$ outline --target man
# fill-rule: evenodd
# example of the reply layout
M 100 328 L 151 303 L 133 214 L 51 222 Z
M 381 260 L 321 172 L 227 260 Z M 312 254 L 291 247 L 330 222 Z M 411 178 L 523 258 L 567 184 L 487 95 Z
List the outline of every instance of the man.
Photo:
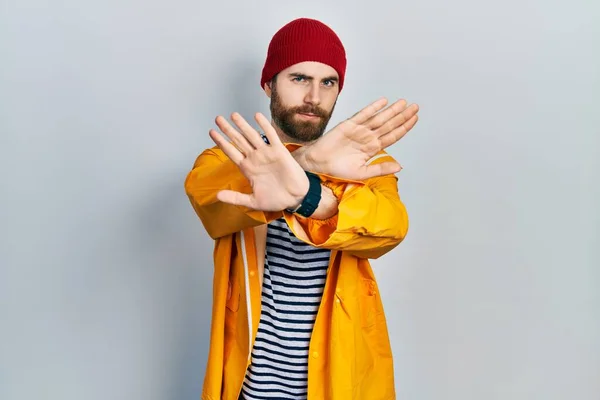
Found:
M 185 182 L 186 193 L 209 235 L 215 240 L 212 320 L 209 357 L 202 396 L 204 400 L 269 399 L 386 400 L 395 398 L 392 356 L 383 308 L 369 260 L 380 257 L 396 247 L 405 237 L 408 227 L 407 213 L 398 195 L 396 174 L 401 166 L 383 151 L 407 133 L 416 124 L 418 107 L 400 100 L 388 107 L 385 99 L 377 100 L 323 135 L 344 84 L 346 64 L 345 49 L 336 34 L 327 25 L 312 19 L 300 18 L 285 25 L 275 34 L 269 46 L 260 84 L 270 99 L 271 122 L 259 112 L 254 116 L 263 133 L 257 131 L 236 112 L 231 117 L 235 127 L 221 116 L 215 121 L 223 135 L 212 129 L 209 134 L 217 145 L 199 155 Z

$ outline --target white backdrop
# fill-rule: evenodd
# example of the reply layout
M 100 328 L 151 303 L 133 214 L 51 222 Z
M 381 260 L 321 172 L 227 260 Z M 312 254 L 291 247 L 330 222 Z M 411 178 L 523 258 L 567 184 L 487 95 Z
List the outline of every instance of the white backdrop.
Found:
M 512 1 L 327 2 L 307 0 L 301 3 L 228 1 L 207 3 L 182 0 L 73 1 L 3 0 L 0 6 L 0 400 L 124 400 L 198 400 L 207 356 L 212 276 L 212 244 L 184 195 L 183 181 L 196 156 L 212 143 L 208 135 L 217 114 L 268 112 L 268 100 L 259 87 L 260 72 L 270 36 L 287 21 L 302 16 L 320 18 L 339 33 L 348 51 L 347 82 L 332 120 L 333 125 L 381 95 L 420 103 L 420 122 L 410 134 L 389 151 L 405 166 L 398 183 L 412 223 L 406 242 L 374 264 L 380 283 L 394 348 L 399 399 L 422 400 L 596 400 L 600 398 L 599 143 L 600 6 L 590 1 Z

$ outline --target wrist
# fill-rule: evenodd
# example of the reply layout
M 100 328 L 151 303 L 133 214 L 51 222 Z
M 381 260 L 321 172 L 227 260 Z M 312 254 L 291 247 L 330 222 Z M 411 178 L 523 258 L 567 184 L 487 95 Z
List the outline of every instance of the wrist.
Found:
M 322 189 L 322 197 L 319 206 L 312 216 L 312 218 L 320 220 L 327 220 L 331 218 L 337 214 L 338 210 L 338 200 L 335 195 L 332 189 L 321 183 Z
M 319 163 L 317 159 L 314 154 L 314 151 L 311 151 L 310 145 L 306 145 L 295 150 L 291 153 L 293 157 L 300 166 L 306 171 L 312 171 L 319 172 Z
M 291 213 L 295 213 L 305 217 L 309 217 L 314 214 L 314 213 L 318 207 L 321 200 L 322 191 L 321 182 L 319 176 L 313 173 L 305 171 L 308 183 L 308 189 L 305 196 L 300 201 L 300 203 L 285 209 Z
M 294 202 L 290 206 L 286 207 L 286 211 L 291 212 L 296 212 L 300 208 L 310 189 L 310 181 L 308 175 L 305 173 L 302 181 L 301 188 L 297 191 L 302 194 L 294 197 Z

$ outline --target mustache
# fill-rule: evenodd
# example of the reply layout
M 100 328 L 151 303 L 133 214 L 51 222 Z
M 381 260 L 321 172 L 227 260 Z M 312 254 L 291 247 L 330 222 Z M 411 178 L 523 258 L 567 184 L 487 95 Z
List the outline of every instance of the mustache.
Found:
M 301 106 L 294 107 L 290 110 L 294 113 L 303 113 L 312 114 L 322 118 L 324 118 L 328 117 L 328 113 L 324 110 L 318 107 L 314 107 L 309 105 L 305 105 Z

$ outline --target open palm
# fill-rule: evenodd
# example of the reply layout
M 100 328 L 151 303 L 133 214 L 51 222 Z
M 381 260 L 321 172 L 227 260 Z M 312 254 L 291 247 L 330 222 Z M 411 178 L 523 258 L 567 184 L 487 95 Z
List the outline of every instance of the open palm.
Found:
M 382 150 L 397 142 L 417 123 L 419 106 L 415 104 L 407 106 L 405 99 L 398 101 L 382 111 L 378 112 L 388 103 L 384 98 L 374 102 L 357 113 L 352 117 L 343 121 L 332 129 L 317 141 L 304 147 L 302 151 L 302 157 L 310 168 L 314 171 L 342 178 L 361 180 L 397 172 L 402 168 L 395 162 L 386 162 L 367 166 L 367 161 Z
M 265 143 L 258 132 L 254 129 L 238 114 L 234 112 L 232 119 L 239 129 L 239 132 L 222 117 L 217 117 L 216 122 L 219 128 L 231 139 L 231 143 L 213 129 L 209 133 L 212 139 L 239 168 L 251 185 L 253 192 L 249 194 L 228 190 L 222 190 L 216 195 L 219 200 L 227 203 L 248 207 L 252 209 L 264 211 L 279 211 L 289 208 L 294 208 L 300 204 L 308 191 L 309 181 L 304 171 L 281 142 L 274 129 L 266 118 L 260 113 L 255 114 L 255 118 L 265 133 L 271 145 Z

